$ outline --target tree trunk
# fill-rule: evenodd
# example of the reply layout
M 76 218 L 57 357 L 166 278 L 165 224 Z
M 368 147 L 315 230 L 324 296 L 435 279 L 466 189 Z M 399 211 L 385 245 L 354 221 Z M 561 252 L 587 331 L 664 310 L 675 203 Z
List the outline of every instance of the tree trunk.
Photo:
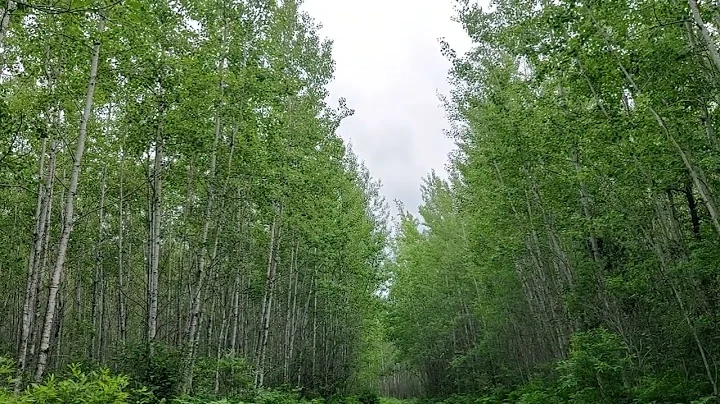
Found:
M 222 312 L 222 318 L 220 330 L 218 337 L 216 349 L 216 363 L 214 385 L 214 392 L 215 396 L 219 396 L 220 386 L 220 361 L 222 357 L 223 347 L 224 343 L 225 343 L 228 324 L 227 313 L 225 301 L 227 299 L 223 299 Z
M 0 8 L 0 50 L 4 50 L 3 51 L 0 57 L 0 73 L 4 72 L 5 66 L 5 62 L 4 41 L 7 35 L 7 32 L 9 28 L 11 14 L 15 10 L 16 6 L 15 1 L 11 0 L 7 0 L 3 8 Z
M 685 321 L 690 330 L 697 348 L 701 355 L 702 360 L 706 375 L 713 389 L 713 394 L 717 396 L 718 392 L 717 382 L 712 370 L 705 350 L 701 342 L 696 329 L 684 304 L 684 301 L 678 289 L 675 285 L 669 274 L 667 269 L 668 265 L 666 256 L 661 247 L 653 240 L 651 236 L 645 235 L 660 261 L 660 267 L 662 276 L 668 283 L 671 289 Z
M 47 217 L 51 201 L 51 196 L 48 185 L 52 183 L 52 175 L 54 175 L 55 149 L 55 141 L 51 147 L 51 161 L 47 176 L 45 178 L 44 167 L 47 139 L 43 139 L 39 168 L 39 180 L 37 202 L 35 215 L 36 221 L 29 258 L 25 300 L 23 305 L 22 332 L 20 343 L 18 363 L 18 371 L 15 388 L 16 394 L 21 387 L 26 365 L 30 333 L 36 316 L 36 299 L 39 276 L 41 269 L 37 263 L 42 253 Z
M 66 258 L 68 245 L 74 222 L 74 202 L 77 191 L 82 159 L 85 149 L 88 122 L 91 118 L 93 111 L 93 105 L 101 43 L 97 40 L 93 48 L 90 71 L 90 75 L 84 107 L 79 128 L 77 145 L 73 161 L 73 166 L 65 208 L 65 220 L 58 246 L 58 252 L 53 271 L 48 297 L 48 304 L 41 338 L 37 369 L 35 376 L 36 382 L 41 382 L 46 369 L 52 328 L 55 318 L 57 298 Z M 101 16 L 99 26 L 99 32 L 103 32 L 105 21 Z
M 184 393 L 188 393 L 192 384 L 192 367 L 194 363 L 199 333 L 198 326 L 199 318 L 202 308 L 202 294 L 205 283 L 206 273 L 206 261 L 208 236 L 212 219 L 211 217 L 213 210 L 215 173 L 216 173 L 217 150 L 221 132 L 221 128 L 219 112 L 217 110 L 215 121 L 215 134 L 210 164 L 209 184 L 208 195 L 204 217 L 204 221 L 200 243 L 200 250 L 198 258 L 198 271 L 195 282 L 196 288 L 195 292 L 192 297 L 190 321 L 187 334 L 188 338 L 184 372 L 184 378 L 182 390 Z M 215 246 L 217 250 L 217 234 Z
M 696 0 L 687 0 L 690 7 L 692 16 L 695 23 L 700 29 L 704 42 L 713 63 L 720 74 L 720 54 L 717 49 L 708 29 L 704 23 Z
M 41 314 L 40 305 L 40 287 L 41 279 L 46 279 L 48 269 L 48 265 L 50 250 L 50 229 L 54 196 L 54 191 L 55 175 L 57 163 L 57 148 L 59 143 L 56 139 L 51 148 L 49 180 L 46 191 L 48 202 L 46 206 L 45 225 L 44 233 L 45 237 L 41 248 L 43 251 L 42 261 L 39 267 L 36 266 L 35 277 L 33 280 L 34 287 L 34 303 L 35 317 L 32 321 L 31 334 L 29 341 L 30 345 L 29 354 L 30 357 L 35 357 L 38 335 L 41 332 L 40 327 L 40 318 Z M 65 198 L 64 188 L 59 199 L 63 201 Z M 63 172 L 63 180 L 67 178 Z M 60 223 L 64 223 L 63 219 Z
M 118 314 L 118 336 L 122 347 L 124 348 L 126 344 L 127 334 L 127 324 L 126 303 L 124 294 L 125 286 L 124 271 L 125 271 L 123 258 L 124 250 L 124 186 L 124 165 L 125 151 L 121 149 L 121 157 L 119 181 L 119 198 L 118 205 L 119 209 L 118 220 L 118 273 L 117 282 Z
M 104 291 L 103 284 L 102 251 L 103 247 L 105 219 L 104 213 L 107 167 L 103 167 L 101 183 L 99 208 L 98 215 L 98 234 L 97 247 L 95 250 L 95 267 L 93 284 L 92 303 L 92 334 L 91 351 L 90 360 L 98 360 L 101 354 L 103 325 L 103 297 Z
M 289 383 L 289 372 L 291 356 L 291 331 L 294 326 L 293 321 L 295 308 L 292 302 L 294 298 L 293 290 L 293 286 L 296 270 L 297 255 L 299 247 L 299 240 L 294 249 L 291 250 L 290 269 L 288 277 L 287 297 L 286 306 L 285 333 L 285 347 L 283 367 L 283 379 L 285 383 Z M 295 283 L 294 288 L 296 294 L 297 286 Z
M 150 226 L 150 243 L 148 250 L 149 257 L 147 291 L 147 346 L 150 356 L 154 356 L 154 349 L 153 345 L 157 334 L 158 296 L 159 268 L 161 215 L 162 179 L 163 138 L 162 122 L 159 122 L 155 142 L 155 149 L 153 173 L 153 179 Z M 159 119 L 163 119 L 161 110 Z
M 282 206 L 275 217 L 271 229 L 269 254 L 266 277 L 264 297 L 262 303 L 260 327 L 258 337 L 256 361 L 256 367 L 257 371 L 255 379 L 255 388 L 262 388 L 264 381 L 264 371 L 270 323 L 274 288 L 276 279 L 277 261 L 277 252 L 279 248 L 280 234 L 280 222 L 282 214 Z
M 688 206 L 691 222 L 693 235 L 696 239 L 700 239 L 700 224 L 699 217 L 697 209 L 697 203 L 694 196 L 694 192 L 693 188 L 692 181 L 687 181 L 685 187 L 684 191 Z

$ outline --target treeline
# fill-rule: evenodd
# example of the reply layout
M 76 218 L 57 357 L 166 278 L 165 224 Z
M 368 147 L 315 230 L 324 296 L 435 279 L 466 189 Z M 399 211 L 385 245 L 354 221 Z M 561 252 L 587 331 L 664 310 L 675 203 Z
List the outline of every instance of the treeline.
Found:
M 627 0 L 577 1 L 496 0 L 485 11 L 471 2 L 461 2 L 459 18 L 476 44 L 471 52 L 459 57 L 447 46 L 444 50 L 454 65 L 450 76 L 455 89 L 446 104 L 456 124 L 452 133 L 459 149 L 451 156 L 449 180 L 430 174 L 423 188 L 424 203 L 417 218 L 404 211 L 400 221 L 391 294 L 390 333 L 403 358 L 422 377 L 425 395 L 437 396 L 461 393 L 528 403 L 580 402 L 584 403 L 683 402 L 718 397 L 720 220 L 719 140 L 720 64 L 717 33 L 720 29 L 720 10 L 712 1 Z
M 8 0 L 0 3 L 0 246 L 0 356 L 14 357 L 18 390 L 74 363 L 108 367 L 166 396 L 181 393 L 231 394 L 233 389 L 286 385 L 321 394 L 346 391 L 368 382 L 361 369 L 368 360 L 368 330 L 374 330 L 381 262 L 384 255 L 386 208 L 369 173 L 335 133 L 340 121 L 353 113 L 341 99 L 339 110 L 325 105 L 326 85 L 334 73 L 330 42 L 319 38 L 314 20 L 299 10 L 299 1 L 162 0 L 146 1 L 63 0 L 37 3 Z

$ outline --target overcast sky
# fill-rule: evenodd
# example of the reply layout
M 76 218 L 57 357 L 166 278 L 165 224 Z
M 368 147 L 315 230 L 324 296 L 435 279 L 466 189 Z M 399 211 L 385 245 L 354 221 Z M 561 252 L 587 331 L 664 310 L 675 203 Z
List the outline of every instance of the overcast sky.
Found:
M 444 135 L 443 129 L 449 127 L 437 93 L 448 93 L 447 74 L 450 64 L 440 53 L 439 37 L 445 38 L 458 53 L 469 48 L 469 41 L 461 26 L 451 20 L 454 13 L 453 0 L 306 0 L 303 9 L 324 26 L 320 34 L 333 40 L 336 65 L 335 79 L 329 86 L 332 105 L 336 106 L 338 97 L 346 97 L 350 108 L 355 109 L 355 115 L 344 120 L 339 130 L 341 135 L 352 143 L 354 151 L 365 161 L 372 175 L 383 182 L 383 194 L 395 212 L 393 200 L 401 200 L 409 210 L 415 211 L 420 201 L 420 181 L 432 168 L 443 174 L 447 155 L 453 149 L 453 142 Z

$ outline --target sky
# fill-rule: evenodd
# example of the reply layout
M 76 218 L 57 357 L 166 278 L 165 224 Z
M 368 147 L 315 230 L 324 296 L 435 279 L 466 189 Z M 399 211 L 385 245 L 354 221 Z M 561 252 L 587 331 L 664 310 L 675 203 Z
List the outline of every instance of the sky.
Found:
M 470 41 L 460 24 L 452 21 L 454 13 L 454 0 L 306 0 L 302 8 L 323 25 L 319 35 L 334 40 L 333 55 L 336 62 L 335 79 L 329 86 L 331 105 L 337 106 L 337 98 L 346 97 L 349 107 L 355 110 L 355 114 L 344 120 L 339 129 L 340 135 L 352 144 L 353 150 L 366 164 L 372 176 L 383 183 L 382 193 L 395 213 L 394 200 L 401 200 L 407 208 L 415 213 L 421 201 L 420 188 L 422 178 L 433 169 L 444 175 L 447 156 L 454 146 L 442 130 L 449 127 L 438 93 L 447 94 L 450 89 L 446 79 L 450 64 L 441 54 L 439 39 L 444 38 L 459 54 L 469 49 Z

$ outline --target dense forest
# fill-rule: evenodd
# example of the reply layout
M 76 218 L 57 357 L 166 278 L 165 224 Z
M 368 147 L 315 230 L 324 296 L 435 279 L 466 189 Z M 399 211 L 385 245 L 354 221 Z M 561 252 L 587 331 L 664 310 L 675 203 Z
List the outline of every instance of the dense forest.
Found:
M 341 120 L 353 113 L 342 100 L 335 110 L 326 104 L 326 85 L 334 73 L 330 42 L 318 38 L 316 24 L 291 1 L 67 1 L 27 3 L 3 0 L 0 45 L 3 49 L 0 114 L 0 353 L 14 360 L 13 388 L 19 391 L 76 362 L 90 369 L 102 366 L 151 387 L 158 397 L 182 393 L 224 395 L 240 389 L 295 384 L 320 394 L 350 389 L 362 383 L 362 367 L 368 342 L 363 330 L 373 330 L 386 236 L 386 207 L 369 172 L 335 132 Z
M 718 396 L 720 293 L 718 266 L 720 262 L 720 144 L 718 137 L 720 91 L 720 55 L 717 48 L 720 13 L 718 2 L 689 0 L 565 0 L 555 1 L 497 0 L 486 10 L 465 1 L 458 16 L 476 45 L 467 55 L 456 55 L 446 46 L 445 53 L 453 62 L 451 78 L 455 91 L 446 101 L 458 149 L 450 158 L 448 179 L 432 174 L 426 178 L 419 218 L 406 210 L 401 217 L 396 245 L 389 331 L 403 357 L 420 373 L 426 395 L 443 396 L 457 393 L 525 403 L 662 403 L 715 402 Z
M 333 78 L 332 42 L 319 36 L 319 26 L 295 0 L 62 0 L 30 2 L 1 0 L 0 9 L 0 402 L 65 403 L 215 402 L 377 404 L 379 396 L 459 404 L 502 403 L 706 403 L 719 401 L 720 329 L 720 109 L 720 5 L 710 0 L 493 0 L 487 8 L 469 0 L 456 1 L 458 19 L 474 43 L 471 51 L 459 55 L 444 41 L 440 50 L 451 62 L 452 93 L 443 99 L 456 145 L 444 174 L 434 172 L 425 177 L 419 213 L 398 203 L 398 216 L 392 221 L 379 184 L 337 132 L 342 120 L 354 114 L 343 99 L 331 107 L 326 86 Z

